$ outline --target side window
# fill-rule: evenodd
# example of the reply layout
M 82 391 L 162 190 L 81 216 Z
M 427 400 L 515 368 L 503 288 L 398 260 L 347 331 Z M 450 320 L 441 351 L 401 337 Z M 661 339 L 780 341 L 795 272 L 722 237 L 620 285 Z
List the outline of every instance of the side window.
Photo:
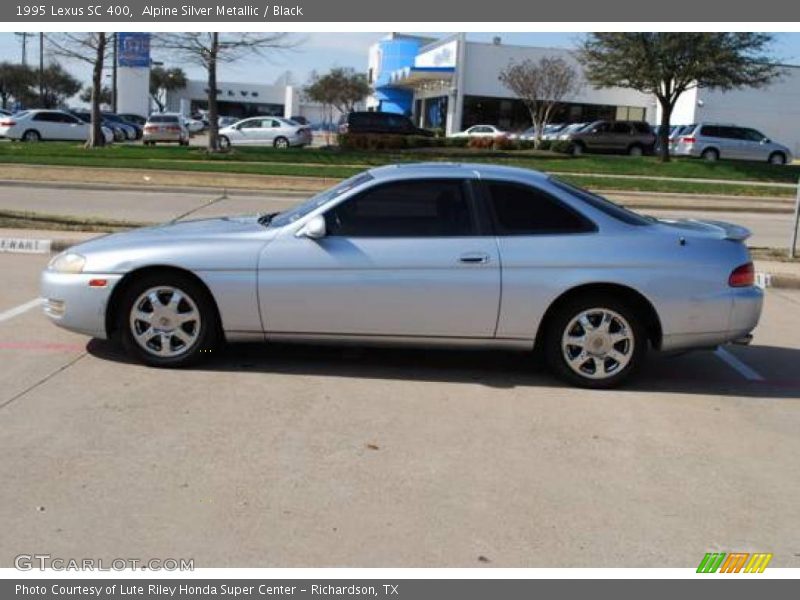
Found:
M 630 124 L 623 122 L 615 122 L 611 128 L 611 132 L 616 134 L 629 135 L 632 133 Z
M 463 181 L 455 179 L 428 180 L 395 182 L 375 187 L 353 197 L 333 208 L 325 214 L 328 235 L 347 237 L 453 237 L 474 235 L 475 227 Z
M 595 231 L 595 226 L 589 220 L 547 193 L 534 187 L 516 183 L 495 181 L 485 183 L 490 195 L 491 211 L 493 215 L 497 235 L 525 235 L 582 233 Z
M 747 141 L 756 142 L 760 142 L 768 137 L 756 130 L 752 129 L 743 129 L 744 137 Z
M 714 126 L 703 126 L 701 129 L 701 135 L 709 137 L 721 137 L 720 132 L 720 127 Z
M 742 132 L 740 128 L 732 127 L 719 127 L 719 132 L 718 136 L 727 139 L 742 139 Z
M 37 113 L 33 119 L 34 121 L 53 122 L 56 120 L 52 113 Z

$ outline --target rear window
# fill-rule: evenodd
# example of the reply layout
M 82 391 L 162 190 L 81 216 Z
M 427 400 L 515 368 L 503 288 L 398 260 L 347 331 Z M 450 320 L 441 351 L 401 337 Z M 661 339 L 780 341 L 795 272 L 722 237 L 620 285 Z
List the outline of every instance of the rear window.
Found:
M 176 116 L 160 115 L 156 115 L 151 117 L 147 120 L 152 123 L 178 123 L 178 117 Z
M 555 178 L 550 177 L 550 180 L 555 186 L 580 199 L 596 209 L 615 219 L 630 225 L 640 226 L 649 225 L 653 223 L 645 217 L 614 203 L 603 197 Z
M 549 194 L 537 188 L 512 182 L 496 181 L 486 181 L 485 184 L 490 196 L 490 204 L 496 230 L 499 235 L 533 235 L 583 233 L 595 231 L 596 227 L 584 217 Z

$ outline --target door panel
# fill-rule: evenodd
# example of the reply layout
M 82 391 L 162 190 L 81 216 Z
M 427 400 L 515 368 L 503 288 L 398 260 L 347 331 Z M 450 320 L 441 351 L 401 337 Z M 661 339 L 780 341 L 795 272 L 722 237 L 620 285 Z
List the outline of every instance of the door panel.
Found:
M 287 235 L 266 246 L 259 262 L 259 299 L 266 332 L 481 337 L 492 337 L 495 330 L 500 293 L 499 258 L 495 238 L 362 238 L 328 237 L 317 241 Z
M 500 266 L 496 238 L 479 235 L 471 194 L 461 178 L 436 178 L 380 183 L 348 198 L 325 212 L 327 236 L 317 240 L 296 236 L 289 230 L 265 248 L 259 262 L 259 299 L 266 332 L 465 337 L 493 337 L 495 330 L 500 297 Z

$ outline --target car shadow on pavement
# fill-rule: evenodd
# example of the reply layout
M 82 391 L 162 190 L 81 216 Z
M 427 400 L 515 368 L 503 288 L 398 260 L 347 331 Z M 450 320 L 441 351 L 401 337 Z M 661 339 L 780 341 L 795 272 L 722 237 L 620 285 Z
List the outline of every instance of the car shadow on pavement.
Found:
M 247 372 L 352 378 L 420 381 L 448 383 L 473 383 L 499 389 L 521 387 L 570 387 L 548 373 L 542 359 L 533 353 L 497 351 L 391 348 L 273 343 L 269 344 L 243 343 L 229 345 L 186 372 L 188 377 L 194 371 Z M 759 373 L 764 380 L 749 380 L 717 357 L 713 351 L 698 351 L 677 355 L 652 353 L 638 375 L 616 392 L 674 393 L 769 398 L 800 399 L 800 371 L 789 365 L 800 365 L 800 349 L 765 346 L 753 346 L 737 351 L 752 365 L 766 365 Z M 91 355 L 102 360 L 131 364 L 135 363 L 120 347 L 110 342 L 94 339 L 88 343 L 87 350 Z

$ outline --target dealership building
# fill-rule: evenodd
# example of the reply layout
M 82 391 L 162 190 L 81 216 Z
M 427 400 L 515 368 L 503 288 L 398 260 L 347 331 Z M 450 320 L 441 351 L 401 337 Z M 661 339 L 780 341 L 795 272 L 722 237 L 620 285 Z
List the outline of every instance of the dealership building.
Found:
M 537 60 L 545 56 L 559 56 L 582 70 L 570 49 L 536 47 L 504 44 L 499 36 L 489 43 L 468 41 L 462 32 L 439 39 L 393 33 L 370 47 L 368 55 L 368 78 L 373 91 L 367 101 L 367 109 L 409 115 L 421 127 L 441 129 L 450 135 L 476 124 L 492 124 L 507 130 L 520 130 L 530 125 L 529 113 L 522 103 L 499 80 L 499 73 L 512 61 Z M 681 98 L 672 118 L 673 124 L 687 124 L 705 121 L 732 123 L 755 128 L 792 149 L 800 157 L 800 67 L 786 66 L 779 80 L 765 88 L 736 90 L 724 92 L 703 89 L 687 91 Z M 660 117 L 658 104 L 654 96 L 623 88 L 596 88 L 584 82 L 577 93 L 565 99 L 551 119 L 555 122 L 580 122 L 602 119 L 644 120 L 656 125 Z

